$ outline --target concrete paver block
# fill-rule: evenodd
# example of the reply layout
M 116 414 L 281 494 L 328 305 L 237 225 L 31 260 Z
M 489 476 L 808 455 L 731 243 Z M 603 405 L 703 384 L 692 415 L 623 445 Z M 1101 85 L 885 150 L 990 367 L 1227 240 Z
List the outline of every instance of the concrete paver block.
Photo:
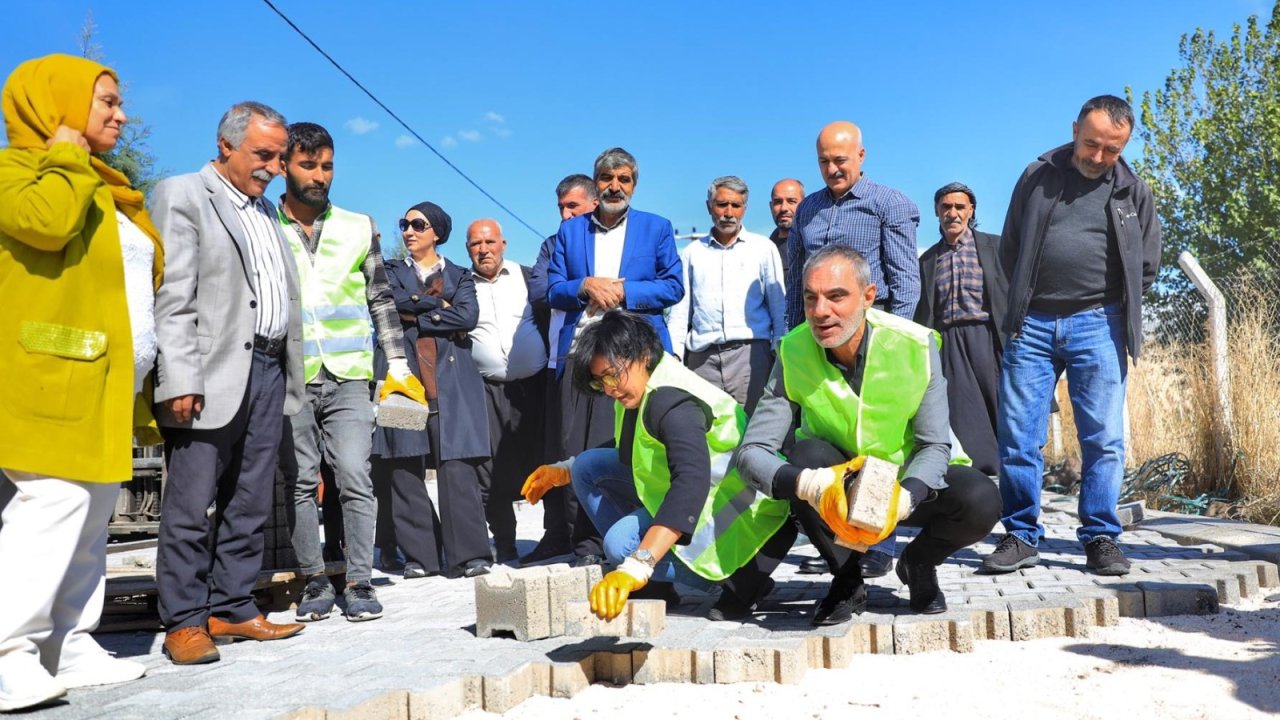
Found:
M 1158 617 L 1171 615 L 1188 614 L 1202 615 L 1207 614 L 1215 614 L 1219 612 L 1219 601 L 1216 588 L 1207 584 L 1192 583 L 1140 582 L 1139 586 L 1145 595 L 1146 613 L 1148 617 Z
M 1009 611 L 1007 604 L 994 602 L 989 600 L 984 600 L 972 603 L 968 608 L 970 615 L 971 625 L 976 638 L 983 639 L 1007 641 L 1011 639 L 1011 631 Z
M 694 681 L 694 651 L 690 649 L 646 646 L 636 648 L 632 653 L 633 683 L 638 684 L 650 684 L 666 682 L 679 683 L 690 683 Z
M 770 682 L 786 684 L 798 683 L 807 669 L 807 645 L 799 640 L 766 639 L 762 640 L 744 640 L 731 642 L 715 650 L 715 683 L 754 682 Z
M 533 684 L 533 672 L 531 664 L 527 663 L 504 675 L 483 676 L 483 709 L 487 712 L 501 714 L 510 710 L 531 697 Z
M 596 682 L 606 682 L 616 686 L 621 686 L 631 684 L 633 680 L 633 672 L 632 653 L 634 649 L 629 646 L 622 646 L 615 649 L 600 651 L 594 654 L 595 667 L 594 672 Z
M 694 648 L 693 655 L 693 682 L 697 684 L 711 684 L 715 682 L 715 650 L 710 647 Z
M 893 625 L 893 638 L 895 654 L 915 654 L 941 651 L 950 649 L 950 623 L 946 620 L 939 620 L 927 615 L 904 615 L 896 618 Z
M 1042 601 L 1047 605 L 1060 609 L 1063 617 L 1065 636 L 1076 638 L 1088 637 L 1090 628 L 1095 624 L 1096 616 L 1096 608 L 1084 599 L 1075 594 L 1063 592 L 1059 593 L 1042 595 Z
M 1097 626 L 1108 627 L 1117 625 L 1120 617 L 1118 596 L 1114 593 L 1092 588 L 1072 588 L 1073 593 L 1080 596 L 1087 606 L 1091 605 L 1093 610 L 1093 624 Z
M 549 566 L 548 585 L 548 613 L 551 636 L 565 635 L 565 616 L 567 602 L 586 600 L 589 596 L 590 588 L 601 579 L 601 568 L 597 564 L 582 568 L 575 568 L 563 564 Z
M 1260 587 L 1269 588 L 1280 586 L 1280 573 L 1276 563 L 1260 560 L 1252 560 L 1242 563 L 1255 568 L 1258 579 L 1258 583 Z
M 409 720 L 448 720 L 481 706 L 483 696 L 477 695 L 471 698 L 473 702 L 467 703 L 469 694 L 467 685 L 477 686 L 481 684 L 479 677 L 469 678 L 458 677 L 424 690 L 415 690 L 408 693 L 408 712 Z
M 611 620 L 601 620 L 592 612 L 588 601 L 569 601 L 565 607 L 565 635 L 577 637 L 653 637 L 661 633 L 665 626 L 665 601 L 653 599 L 630 599 L 626 604 L 622 612 Z
M 1254 598 L 1260 596 L 1261 590 L 1259 582 L 1260 580 L 1255 568 L 1251 566 L 1242 567 L 1238 564 L 1232 563 L 1223 570 L 1229 572 L 1235 575 L 1239 587 L 1238 591 L 1241 597 Z
M 1135 582 L 1122 580 L 1096 579 L 1097 587 L 1115 596 L 1117 600 L 1117 609 L 1120 617 L 1135 617 L 1140 618 L 1146 616 L 1145 601 L 1143 592 Z
M 1066 635 L 1066 623 L 1063 611 L 1059 608 L 1045 606 L 1036 596 L 1035 598 L 1018 598 L 1009 600 L 1010 639 L 1014 641 L 1022 641 L 1040 639 L 1050 637 L 1060 637 Z
M 551 663 L 551 696 L 557 698 L 570 698 L 590 686 L 595 677 L 595 662 L 593 656 L 589 655 L 575 661 Z
M 339 709 L 329 708 L 326 720 L 409 720 L 409 707 L 408 692 L 402 690 L 385 693 L 359 703 L 351 707 Z
M 498 571 L 476 578 L 474 587 L 476 614 L 476 633 L 479 638 L 490 638 L 495 631 L 509 631 L 519 640 L 525 642 L 552 636 L 549 609 L 549 570 L 545 567 L 531 567 L 513 571 Z
M 531 664 L 531 681 L 530 692 L 531 696 L 552 697 L 551 676 L 551 664 L 542 662 L 536 662 Z
M 872 457 L 867 457 L 863 466 L 846 487 L 848 496 L 847 519 L 850 525 L 861 528 L 879 530 L 884 527 L 888 509 L 894 496 L 898 491 L 898 465 Z M 838 478 L 837 482 L 844 482 L 844 478 Z
M 308 706 L 291 711 L 286 714 L 278 716 L 275 720 L 327 720 L 327 712 L 323 707 Z

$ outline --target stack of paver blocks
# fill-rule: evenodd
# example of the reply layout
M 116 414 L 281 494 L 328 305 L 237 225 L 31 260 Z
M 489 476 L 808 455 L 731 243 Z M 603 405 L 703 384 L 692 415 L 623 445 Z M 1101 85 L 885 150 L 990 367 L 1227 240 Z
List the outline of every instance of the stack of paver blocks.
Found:
M 521 642 L 569 634 L 582 637 L 607 636 L 649 637 L 661 633 L 665 620 L 665 603 L 657 600 L 629 600 L 623 614 L 611 621 L 601 621 L 592 614 L 586 600 L 591 587 L 602 578 L 600 567 L 572 568 L 565 564 L 494 572 L 478 578 L 475 584 L 476 634 L 482 638 L 492 637 L 494 632 L 510 632 Z

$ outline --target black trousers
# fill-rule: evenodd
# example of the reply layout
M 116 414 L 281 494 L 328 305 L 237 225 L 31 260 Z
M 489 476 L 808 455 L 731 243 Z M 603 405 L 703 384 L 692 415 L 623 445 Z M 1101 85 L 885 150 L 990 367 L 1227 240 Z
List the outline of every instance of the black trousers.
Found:
M 232 622 L 245 622 L 260 614 L 251 595 L 262 567 L 265 541 L 262 530 L 271 510 L 279 445 L 283 431 L 285 380 L 281 359 L 254 350 L 245 394 L 236 414 L 226 426 L 209 430 L 163 428 L 167 473 L 157 548 L 157 584 L 161 619 L 168 630 L 204 625 L 210 615 Z M 211 519 L 207 511 L 213 504 L 215 511 Z
M 539 543 L 552 548 L 569 548 L 578 512 L 577 499 L 570 486 L 550 489 L 542 498 L 544 534 Z M 554 367 L 543 370 L 544 386 L 544 446 L 542 463 L 554 462 L 564 459 L 564 440 L 561 430 L 560 388 Z
M 559 395 L 561 426 L 563 442 L 561 459 L 580 454 L 585 450 L 611 444 L 614 434 L 614 400 L 603 394 L 579 392 L 572 384 L 573 362 L 567 362 L 563 376 L 559 380 Z M 603 543 L 601 534 L 578 504 L 576 497 L 570 488 L 566 487 L 568 499 L 566 504 L 573 509 L 573 523 L 570 537 L 574 554 L 578 557 L 589 555 L 603 556 Z
M 371 459 L 371 475 L 377 500 L 376 543 L 383 553 L 384 558 L 394 554 L 398 545 L 408 562 L 417 562 L 429 573 L 440 573 L 442 569 L 440 549 L 442 545 L 440 527 L 435 507 L 424 485 L 426 458 L 422 456 L 403 458 L 382 458 L 374 455 Z
M 524 481 L 542 462 L 542 423 L 541 402 L 545 393 L 542 376 L 538 374 L 528 378 L 505 382 L 484 380 L 487 405 L 491 453 L 490 459 L 479 466 L 480 484 L 487 522 L 497 548 L 515 551 L 516 519 L 512 502 L 517 500 Z
M 950 423 L 954 433 L 968 456 L 973 460 L 973 466 L 988 476 L 997 476 L 999 463 L 996 440 L 997 405 L 1001 360 L 997 335 L 990 322 L 955 325 L 942 330 L 941 365 L 947 384 Z
M 411 463 L 379 459 L 374 493 L 379 493 L 379 524 L 385 527 L 384 519 L 389 511 L 395 533 L 395 542 L 410 560 L 419 562 L 430 572 L 432 568 L 429 547 L 433 546 L 443 553 L 442 572 L 451 577 L 460 576 L 467 562 L 478 559 L 491 560 L 481 489 L 479 468 L 484 459 L 457 459 L 441 461 L 439 415 L 434 411 L 429 415 L 427 429 L 436 476 L 440 518 L 435 526 L 435 510 L 423 483 L 424 472 L 418 472 Z M 378 544 L 385 552 L 387 537 L 380 534 Z M 414 458 L 425 470 L 427 458 Z M 433 523 L 425 521 L 428 513 Z M 411 507 L 399 508 L 400 503 Z
M 953 553 L 985 537 L 1000 519 L 1001 503 L 998 488 L 987 476 L 969 466 L 950 465 L 944 477 L 948 487 L 930 494 L 931 498 L 920 504 L 900 525 L 921 528 L 920 532 L 901 554 L 900 562 L 938 566 Z M 784 558 L 796 538 L 797 528 L 795 523 L 784 523 L 751 562 L 732 575 L 725 583 L 725 589 L 747 602 L 755 600 L 766 579 Z M 834 534 L 811 506 L 803 500 L 793 499 L 791 505 L 792 513 L 821 556 L 833 570 L 833 575 L 847 578 L 860 577 L 861 571 L 858 564 L 861 554 L 836 544 Z M 796 442 L 789 457 L 790 462 L 803 468 L 819 468 L 837 465 L 850 459 L 842 451 L 822 440 L 808 439 Z

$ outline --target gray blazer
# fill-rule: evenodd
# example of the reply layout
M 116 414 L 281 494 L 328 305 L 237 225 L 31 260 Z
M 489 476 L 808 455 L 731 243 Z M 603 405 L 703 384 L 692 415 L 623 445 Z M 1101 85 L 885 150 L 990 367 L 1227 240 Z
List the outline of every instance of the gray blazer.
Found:
M 150 212 L 162 239 L 165 253 L 164 281 L 156 295 L 155 314 L 158 349 L 154 398 L 159 426 L 209 430 L 227 426 L 240 408 L 249 378 L 256 321 L 256 291 L 245 233 L 224 185 L 210 163 L 197 172 L 164 179 L 153 189 Z M 291 307 L 286 346 L 282 357 L 286 373 L 285 415 L 294 415 L 300 410 L 304 392 L 302 362 L 300 293 L 294 259 L 277 224 L 273 223 L 288 269 L 288 291 Z M 189 394 L 204 395 L 204 410 L 188 424 L 177 423 L 163 401 Z

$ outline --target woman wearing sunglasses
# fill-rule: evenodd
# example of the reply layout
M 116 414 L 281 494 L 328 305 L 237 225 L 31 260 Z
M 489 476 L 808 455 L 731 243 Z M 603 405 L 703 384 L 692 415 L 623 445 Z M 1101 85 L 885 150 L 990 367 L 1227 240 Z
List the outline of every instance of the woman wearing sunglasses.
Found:
M 607 312 L 600 321 L 582 331 L 571 354 L 572 382 L 584 392 L 604 393 L 615 400 L 615 447 L 591 449 L 569 460 L 539 468 L 527 480 L 522 492 L 532 504 L 551 488 L 571 483 L 583 507 L 603 536 L 606 559 L 616 568 L 590 591 L 592 611 L 606 620 L 618 616 L 630 594 L 647 587 L 646 595 L 672 598 L 672 581 L 697 587 L 727 580 L 723 593 L 711 612 L 712 620 L 739 619 L 749 614 L 759 597 L 741 598 L 733 591 L 735 571 L 751 572 L 750 561 L 788 518 L 788 504 L 766 498 L 745 483 L 729 462 L 745 428 L 745 413 L 735 400 L 664 353 L 662 341 L 646 317 L 621 310 Z
M 426 433 L 379 427 L 374 432 L 372 467 L 380 507 L 379 527 L 394 527 L 395 541 L 380 542 L 385 557 L 397 543 L 406 556 L 405 578 L 415 578 L 443 572 L 450 577 L 472 577 L 489 572 L 491 561 L 478 469 L 490 454 L 484 388 L 470 351 L 468 332 L 476 327 L 479 311 L 471 273 L 440 255 L 436 249 L 450 238 L 451 217 L 434 203 L 424 201 L 410 208 L 398 224 L 410 258 L 386 265 L 389 282 L 403 326 L 408 364 L 426 390 L 430 411 Z M 436 473 L 440 510 L 439 518 L 422 481 L 429 453 Z M 375 356 L 375 372 L 380 378 L 388 366 L 380 350 Z

